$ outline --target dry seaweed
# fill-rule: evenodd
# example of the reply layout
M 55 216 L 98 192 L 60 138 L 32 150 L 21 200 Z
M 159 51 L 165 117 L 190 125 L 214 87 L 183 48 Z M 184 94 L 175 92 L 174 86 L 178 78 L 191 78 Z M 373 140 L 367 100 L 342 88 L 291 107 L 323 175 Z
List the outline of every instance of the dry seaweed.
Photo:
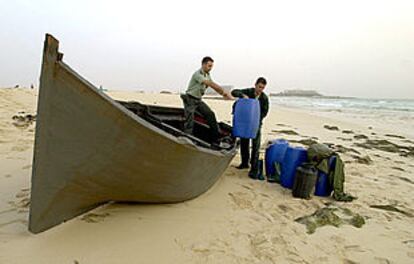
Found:
M 404 146 L 396 144 L 387 140 L 375 140 L 367 139 L 365 142 L 361 143 L 354 143 L 355 146 L 361 147 L 367 149 L 375 149 L 380 150 L 386 152 L 394 153 L 398 153 L 402 156 L 414 156 L 414 146 Z
M 36 115 L 29 114 L 25 114 L 25 112 L 19 112 L 18 114 L 13 116 L 12 119 L 13 119 L 13 123 L 12 124 L 16 127 L 22 128 L 26 128 L 30 126 L 32 123 L 36 121 Z
M 401 180 L 409 183 L 414 184 L 414 181 L 410 180 L 410 179 L 405 177 L 397 176 L 397 178 Z
M 391 134 L 385 134 L 385 136 L 394 138 L 405 139 L 405 137 L 403 136 Z
M 294 135 L 299 135 L 296 131 L 292 130 L 272 130 L 272 132 L 279 133 L 279 134 Z
M 300 140 L 288 140 L 292 143 L 299 143 L 303 145 L 308 146 L 308 147 L 314 144 L 318 143 L 318 142 L 312 139 L 302 139 Z
M 324 128 L 330 130 L 335 131 L 339 131 L 339 128 L 336 126 L 324 125 Z
M 330 147 L 333 148 L 335 152 L 342 153 L 352 152 L 357 154 L 361 154 L 360 152 L 352 148 L 346 147 L 342 145 L 338 144 Z
M 357 134 L 359 135 L 355 135 L 354 138 L 355 139 L 368 139 L 368 137 L 367 136 L 362 134 Z
M 305 216 L 295 219 L 296 222 L 306 225 L 308 234 L 314 233 L 318 227 L 329 225 L 339 227 L 342 225 L 347 224 L 360 228 L 365 224 L 364 218 L 360 215 L 356 213 L 353 213 L 350 209 L 332 206 L 333 205 L 329 205 L 316 211 L 311 215 Z

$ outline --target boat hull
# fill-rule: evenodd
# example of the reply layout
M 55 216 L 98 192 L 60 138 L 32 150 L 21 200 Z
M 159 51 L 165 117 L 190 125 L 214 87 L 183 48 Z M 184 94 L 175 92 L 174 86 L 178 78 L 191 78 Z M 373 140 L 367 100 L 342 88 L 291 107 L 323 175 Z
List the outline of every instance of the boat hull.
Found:
M 34 233 L 39 233 L 109 201 L 121 201 L 151 203 L 168 203 L 184 201 L 198 196 L 206 191 L 213 185 L 228 166 L 236 152 L 235 146 L 226 150 L 217 151 L 199 146 L 186 137 L 177 137 L 157 127 L 129 111 L 119 103 L 102 93 L 61 61 L 61 56 L 58 51 L 58 41 L 51 36 L 46 35 L 39 94 L 32 177 L 31 198 L 29 225 L 29 230 Z

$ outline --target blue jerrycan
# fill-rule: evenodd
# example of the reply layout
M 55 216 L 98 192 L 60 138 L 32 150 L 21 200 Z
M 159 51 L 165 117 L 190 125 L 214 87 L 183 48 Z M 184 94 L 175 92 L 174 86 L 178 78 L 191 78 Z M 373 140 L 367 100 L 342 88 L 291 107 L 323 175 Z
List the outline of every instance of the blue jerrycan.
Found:
M 241 138 L 255 138 L 259 127 L 260 121 L 260 105 L 258 100 L 254 99 L 245 99 L 244 98 L 236 100 L 233 115 L 233 136 Z
M 299 167 L 302 163 L 307 161 L 308 159 L 307 154 L 307 150 L 301 147 L 297 147 L 289 146 L 286 151 L 281 167 L 281 174 L 280 181 L 282 186 L 286 188 L 292 189 L 296 172 L 297 167 Z
M 269 182 L 279 182 L 280 180 L 281 168 L 281 164 L 283 161 L 285 154 L 286 151 L 289 145 L 287 140 L 283 139 L 278 139 L 271 141 L 270 145 L 266 148 L 265 157 L 265 161 L 266 175 Z

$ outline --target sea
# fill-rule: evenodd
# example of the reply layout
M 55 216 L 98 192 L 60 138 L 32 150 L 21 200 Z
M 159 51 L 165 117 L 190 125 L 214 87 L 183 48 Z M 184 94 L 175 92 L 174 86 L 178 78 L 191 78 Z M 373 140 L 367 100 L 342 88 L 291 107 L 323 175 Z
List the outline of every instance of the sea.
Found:
M 396 134 L 404 135 L 414 139 L 414 100 L 406 99 L 380 99 L 358 98 L 303 97 L 271 96 L 271 107 L 282 106 L 280 107 L 295 108 L 305 110 L 309 112 L 328 117 L 339 118 L 342 120 L 346 120 L 371 127 L 376 126 L 386 131 Z

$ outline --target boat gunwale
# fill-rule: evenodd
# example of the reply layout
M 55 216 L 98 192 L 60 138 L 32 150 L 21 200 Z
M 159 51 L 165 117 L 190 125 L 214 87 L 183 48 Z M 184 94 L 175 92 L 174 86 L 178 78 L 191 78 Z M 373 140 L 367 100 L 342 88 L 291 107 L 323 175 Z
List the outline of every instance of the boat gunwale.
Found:
M 181 135 L 183 136 L 177 137 L 161 129 L 155 125 L 141 117 L 133 113 L 121 104 L 106 94 L 101 92 L 91 83 L 80 75 L 73 69 L 67 64 L 61 60 L 57 60 L 56 63 L 59 67 L 67 72 L 72 75 L 84 84 L 99 96 L 100 96 L 117 109 L 121 111 L 125 116 L 127 116 L 146 128 L 151 130 L 168 139 L 169 139 L 175 143 L 182 145 L 186 147 L 194 148 L 200 151 L 219 156 L 228 155 L 235 155 L 237 148 L 237 143 L 233 144 L 232 148 L 228 149 L 213 150 L 209 148 L 197 146 L 193 141 L 192 136 L 185 133 L 169 125 L 169 129 L 173 129 L 178 132 L 183 134 Z M 196 139 L 210 146 L 210 144 L 198 138 L 194 137 Z M 179 139 L 183 137 L 189 140 L 185 140 Z M 173 107 L 171 108 L 181 109 L 177 107 Z

